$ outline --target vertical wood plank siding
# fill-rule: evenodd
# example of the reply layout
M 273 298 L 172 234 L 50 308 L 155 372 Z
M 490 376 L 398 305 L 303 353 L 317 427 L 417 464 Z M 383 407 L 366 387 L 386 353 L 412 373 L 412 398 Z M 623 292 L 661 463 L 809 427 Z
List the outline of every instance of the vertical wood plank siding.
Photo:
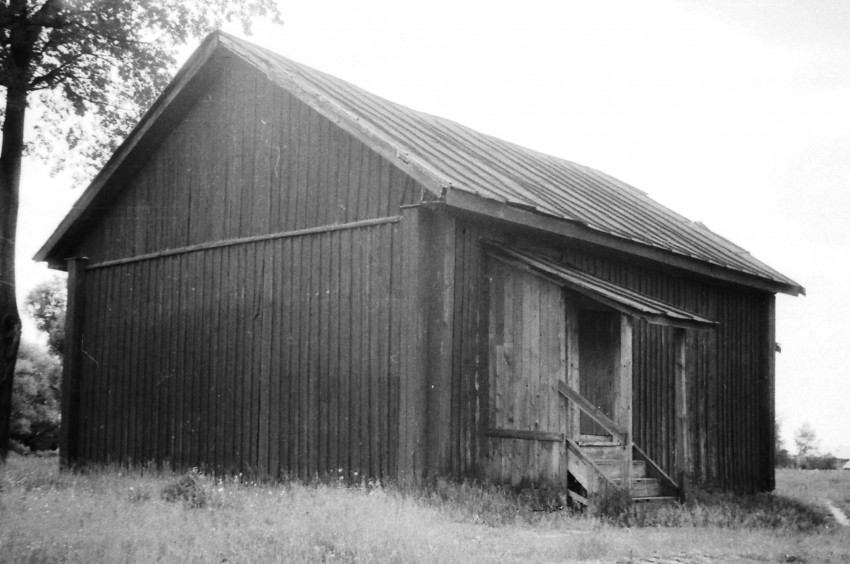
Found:
M 178 467 L 200 466 L 217 471 L 276 476 L 291 475 L 306 479 L 318 475 L 387 477 L 396 468 L 398 415 L 390 411 L 399 401 L 398 340 L 389 327 L 401 323 L 400 254 L 391 262 L 388 249 L 398 240 L 399 223 L 387 224 L 202 251 L 165 259 L 90 270 L 83 332 L 95 345 L 83 355 L 81 446 L 85 460 L 101 462 L 169 462 Z M 304 256 L 317 258 L 294 285 L 289 273 Z M 365 269 L 352 250 L 375 259 Z M 358 410 L 339 409 L 357 396 Z M 359 363 L 349 363 L 351 351 L 357 351 Z M 106 434 L 111 436 L 105 444 L 97 442 Z M 119 437 L 110 430 L 123 429 Z
M 489 286 L 478 231 L 459 221 L 455 225 L 455 264 L 454 293 L 456 304 L 453 314 L 454 336 L 452 345 L 451 382 L 453 393 L 450 418 L 453 432 L 450 436 L 450 467 L 446 469 L 456 475 L 471 475 L 483 471 L 486 445 L 482 443 L 488 423 L 488 356 Z
M 720 323 L 714 331 L 689 331 L 687 337 L 689 442 L 691 448 L 692 474 L 694 481 L 750 491 L 770 489 L 774 475 L 769 456 L 773 425 L 771 416 L 772 389 L 769 347 L 773 347 L 770 316 L 772 295 L 728 286 L 719 286 L 624 262 L 599 254 L 528 240 L 527 244 L 546 250 L 565 262 L 599 277 L 689 310 Z M 635 442 L 666 471 L 672 472 L 675 462 L 675 353 L 673 329 L 636 320 L 633 332 L 633 429 Z M 479 243 L 481 238 L 517 240 L 518 233 L 508 234 L 474 223 L 458 222 L 458 256 L 464 256 L 456 265 L 457 284 L 479 293 L 481 288 L 469 282 L 487 274 Z M 486 352 L 467 364 L 454 362 L 453 377 L 459 379 L 460 402 L 485 401 L 487 395 L 479 391 L 466 398 L 462 392 L 487 379 L 479 375 L 488 373 L 481 365 L 489 357 Z M 455 317 L 456 332 L 455 345 L 472 354 L 462 343 L 484 338 L 485 348 L 488 331 L 482 320 L 466 319 L 478 313 L 459 308 Z M 461 470 L 479 462 L 486 452 L 482 434 L 468 443 L 459 435 L 455 438 L 460 459 L 451 469 Z M 477 416 L 479 429 L 486 412 L 492 414 L 497 406 L 483 404 Z M 463 459 L 464 452 L 476 453 Z
M 512 431 L 549 433 L 556 436 L 565 434 L 567 414 L 562 398 L 555 392 L 558 380 L 565 380 L 563 319 L 565 315 L 564 296 L 558 286 L 498 261 L 492 261 L 490 271 L 490 325 L 493 329 L 490 340 L 493 373 L 488 375 L 491 423 L 493 429 L 508 433 Z M 563 442 L 530 440 L 501 436 L 491 436 L 486 439 L 488 448 L 486 475 L 490 480 L 514 485 L 553 486 L 564 483 L 562 479 L 566 469 L 562 469 Z M 468 389 L 467 394 L 475 394 L 468 384 L 459 389 Z M 470 373 L 462 369 L 459 374 Z
M 397 215 L 400 206 L 419 202 L 420 193 L 415 181 L 355 139 L 330 124 L 326 118 L 272 84 L 259 71 L 233 64 L 175 127 L 137 175 L 103 211 L 103 215 L 82 240 L 76 252 L 96 262 L 134 256 L 201 243 Z
M 689 374 L 688 412 L 690 425 L 688 443 L 695 446 L 691 455 L 693 476 L 696 481 L 749 490 L 768 489 L 774 470 L 764 462 L 766 452 L 761 445 L 770 444 L 773 421 L 764 417 L 770 403 L 765 356 L 758 353 L 766 346 L 763 327 L 766 322 L 765 294 L 727 287 L 721 287 L 568 249 L 563 254 L 563 260 L 600 277 L 687 309 L 718 322 L 715 331 L 691 332 L 688 340 Z M 667 471 L 672 471 L 675 461 L 675 353 L 673 329 L 637 322 L 635 326 L 634 407 L 634 441 Z
M 393 475 L 398 465 L 399 422 L 400 328 L 404 321 L 403 248 L 399 222 L 374 225 L 208 249 L 88 270 L 82 337 L 79 436 L 79 459 L 92 462 L 170 463 L 176 467 L 204 466 L 217 471 L 308 478 L 327 474 L 354 479 Z M 211 242 L 399 215 L 401 206 L 416 203 L 422 194 L 413 180 L 248 66 L 231 65 L 175 127 L 81 242 L 77 252 L 90 258 L 92 264 Z

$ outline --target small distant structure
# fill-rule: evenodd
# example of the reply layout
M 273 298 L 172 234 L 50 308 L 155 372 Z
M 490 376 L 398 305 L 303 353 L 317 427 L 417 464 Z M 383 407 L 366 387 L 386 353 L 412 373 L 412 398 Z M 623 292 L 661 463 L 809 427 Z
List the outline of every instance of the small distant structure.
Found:
M 846 446 L 842 445 L 835 449 L 834 456 L 836 461 L 835 466 L 836 469 L 850 470 L 850 446 Z

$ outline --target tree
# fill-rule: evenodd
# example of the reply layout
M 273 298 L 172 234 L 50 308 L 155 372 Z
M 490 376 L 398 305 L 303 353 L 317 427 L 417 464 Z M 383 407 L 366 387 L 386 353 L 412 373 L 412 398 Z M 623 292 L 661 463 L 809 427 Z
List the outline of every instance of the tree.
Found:
M 797 448 L 797 457 L 805 457 L 817 454 L 819 441 L 814 430 L 806 420 L 795 433 L 794 441 Z
M 57 358 L 46 351 L 43 345 L 23 341 L 20 346 L 14 381 L 11 415 L 11 438 L 25 450 L 52 450 L 58 447 L 60 416 L 60 396 L 61 364 Z
M 0 107 L 2 123 L 2 145 L 0 149 L 0 462 L 7 459 L 12 391 L 21 327 L 15 292 L 15 246 L 22 160 L 26 151 L 51 159 L 54 165 L 61 166 L 69 156 L 95 167 L 103 162 L 173 75 L 177 47 L 220 26 L 223 22 L 238 20 L 249 33 L 251 22 L 259 16 L 281 21 L 275 0 L 0 0 L 0 90 L 5 96 L 5 105 Z M 31 103 L 38 113 L 33 141 L 26 145 L 25 119 Z
M 57 275 L 36 285 L 27 295 L 24 302 L 25 310 L 33 319 L 38 329 L 46 333 L 48 338 L 48 346 L 51 353 L 62 359 L 64 352 L 65 316 L 67 297 L 67 291 L 65 281 Z
M 784 448 L 784 441 L 782 437 L 781 428 L 782 420 L 778 416 L 775 420 L 774 432 L 775 446 L 775 466 L 778 468 L 785 468 L 793 465 L 793 460 L 790 454 L 786 448 Z

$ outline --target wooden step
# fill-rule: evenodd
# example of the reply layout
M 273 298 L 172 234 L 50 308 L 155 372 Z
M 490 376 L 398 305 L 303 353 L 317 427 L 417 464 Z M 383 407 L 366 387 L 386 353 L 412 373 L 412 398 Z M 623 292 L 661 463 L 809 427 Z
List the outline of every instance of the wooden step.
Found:
M 652 478 L 633 478 L 630 482 L 629 492 L 632 498 L 644 498 L 661 497 L 666 495 L 663 485 L 660 480 Z M 619 486 L 621 480 L 616 480 L 613 482 Z
M 579 436 L 578 441 L 580 443 L 616 443 L 616 442 L 611 435 L 599 435 L 583 434 Z
M 612 479 L 619 479 L 622 474 L 622 457 L 618 458 L 597 458 L 593 457 L 594 461 L 604 473 L 608 477 Z M 639 460 L 632 460 L 631 478 L 647 478 L 645 461 Z
M 605 459 L 611 459 L 622 458 L 623 454 L 623 449 L 620 445 L 612 443 L 598 443 L 584 444 L 578 443 L 584 453 L 590 458 L 594 460 Z

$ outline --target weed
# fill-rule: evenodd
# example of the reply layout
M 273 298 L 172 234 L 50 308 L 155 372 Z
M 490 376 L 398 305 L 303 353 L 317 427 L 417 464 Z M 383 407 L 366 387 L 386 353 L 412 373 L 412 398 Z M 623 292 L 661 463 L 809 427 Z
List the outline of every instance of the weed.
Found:
M 31 451 L 29 447 L 22 443 L 14 439 L 9 439 L 8 442 L 9 449 L 19 455 L 24 456 L 30 455 Z
M 611 524 L 623 526 L 634 526 L 639 521 L 637 508 L 628 491 L 612 488 L 597 494 L 591 495 L 589 499 L 589 512 L 595 517 Z
M 138 489 L 130 486 L 129 491 L 127 498 L 131 504 L 137 504 L 146 502 L 150 500 L 151 496 L 150 492 L 146 489 Z
M 165 485 L 161 492 L 161 499 L 168 502 L 183 502 L 188 508 L 201 508 L 207 505 L 207 494 L 203 486 L 200 482 L 200 474 L 194 470 Z

